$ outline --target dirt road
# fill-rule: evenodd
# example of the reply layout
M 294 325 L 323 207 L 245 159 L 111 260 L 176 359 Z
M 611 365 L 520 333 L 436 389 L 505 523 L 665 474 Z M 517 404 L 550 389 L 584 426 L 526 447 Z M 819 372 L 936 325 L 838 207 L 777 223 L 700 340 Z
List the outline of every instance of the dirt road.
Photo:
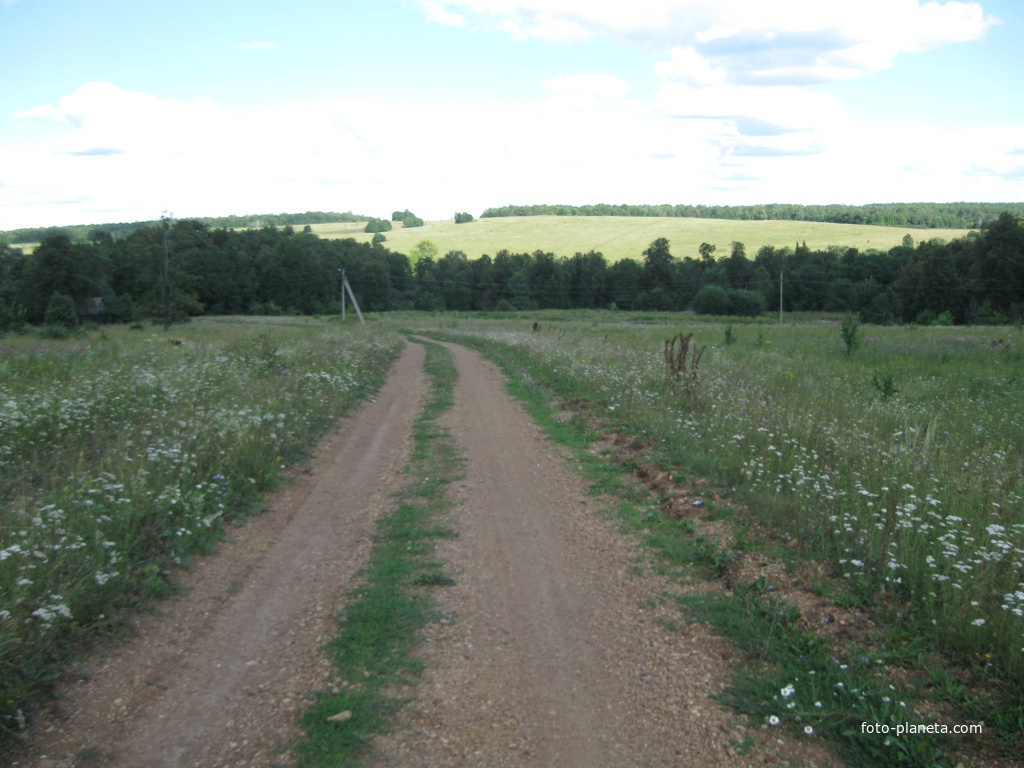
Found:
M 641 556 L 632 542 L 598 511 L 583 483 L 505 388 L 500 372 L 463 347 L 451 345 L 460 375 L 449 425 L 468 461 L 455 518 L 461 536 L 438 550 L 456 576 L 456 585 L 441 593 L 441 607 L 458 617 L 454 623 L 435 628 L 423 648 L 428 668 L 416 703 L 407 710 L 400 730 L 381 741 L 382 764 L 398 766 L 660 766 L 763 765 L 758 758 L 743 758 L 736 753 L 748 733 L 712 700 L 723 684 L 726 648 L 701 627 L 687 626 L 669 608 L 652 605 L 652 599 L 671 586 L 655 578 L 634 576 L 632 567 Z M 667 629 L 666 622 L 684 625 L 681 631 Z
M 392 734 L 377 739 L 376 758 L 380 766 L 423 766 L 751 766 L 777 762 L 779 754 L 798 758 L 807 766 L 829 765 L 823 753 L 738 721 L 713 700 L 724 684 L 729 648 L 701 626 L 689 625 L 657 596 L 678 586 L 635 572 L 644 555 L 605 515 L 568 462 L 505 389 L 498 369 L 463 347 L 450 345 L 460 374 L 453 410 L 444 418 L 468 462 L 450 524 L 461 534 L 437 548 L 457 584 L 435 592 L 441 607 L 455 620 L 430 626 L 420 649 L 428 668 Z M 303 693 L 323 687 L 328 669 L 319 651 L 353 573 L 366 561 L 371 523 L 387 503 L 406 455 L 409 434 L 423 387 L 421 347 L 411 344 L 379 397 L 346 423 L 322 451 L 311 476 L 301 480 L 280 502 L 282 508 L 249 522 L 234 541 L 190 575 L 191 591 L 142 621 L 138 640 L 88 671 L 89 681 L 71 686 L 57 713 L 43 721 L 36 752 L 18 764 L 29 766 L 76 765 L 66 757 L 87 754 L 103 766 L 262 766 L 288 762 L 276 749 L 296 732 Z

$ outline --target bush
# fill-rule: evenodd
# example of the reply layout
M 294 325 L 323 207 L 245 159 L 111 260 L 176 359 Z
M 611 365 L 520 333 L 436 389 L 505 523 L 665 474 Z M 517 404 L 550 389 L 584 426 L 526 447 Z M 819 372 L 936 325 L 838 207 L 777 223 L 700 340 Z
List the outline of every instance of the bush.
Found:
M 729 315 L 733 313 L 733 305 L 727 290 L 719 286 L 707 285 L 699 290 L 694 300 L 694 309 L 698 314 L 717 315 Z
M 44 322 L 46 326 L 67 329 L 73 329 L 79 326 L 79 320 L 73 299 L 68 295 L 58 292 L 54 292 L 45 311 Z
M 766 309 L 766 305 L 764 296 L 758 292 L 747 290 L 734 289 L 727 292 L 730 300 L 733 306 L 733 314 L 755 317 L 764 313 Z
M 370 219 L 367 223 L 364 231 L 367 233 L 374 233 L 391 231 L 393 227 L 390 221 L 379 219 Z

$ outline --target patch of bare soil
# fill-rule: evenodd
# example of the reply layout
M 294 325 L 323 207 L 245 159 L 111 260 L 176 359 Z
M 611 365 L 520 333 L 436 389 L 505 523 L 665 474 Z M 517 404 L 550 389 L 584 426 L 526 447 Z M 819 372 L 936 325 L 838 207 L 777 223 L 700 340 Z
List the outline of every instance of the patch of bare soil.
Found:
M 354 575 L 368 560 L 374 523 L 400 485 L 400 472 L 409 455 L 411 430 L 426 386 L 421 345 L 409 345 L 374 401 L 367 402 L 322 443 L 310 469 L 270 500 L 270 510 L 233 532 L 215 555 L 195 560 L 194 569 L 182 576 L 183 593 L 138 619 L 134 635 L 108 656 L 98 656 L 80 665 L 77 680 L 61 685 L 58 698 L 36 722 L 26 748 L 12 756 L 11 765 L 47 768 L 78 766 L 116 766 L 128 768 L 262 766 L 288 763 L 287 742 L 300 735 L 297 722 L 305 693 L 326 687 L 331 666 L 319 648 L 336 630 L 335 619 Z
M 833 765 L 838 763 L 817 742 L 800 740 L 727 713 L 714 698 L 725 686 L 732 648 L 703 625 L 690 625 L 659 595 L 682 588 L 652 575 L 637 575 L 642 550 L 603 513 L 569 463 L 504 388 L 504 379 L 496 368 L 462 346 L 449 345 L 461 374 L 447 423 L 468 461 L 451 522 L 461 535 L 440 545 L 437 554 L 456 575 L 456 585 L 436 593 L 440 608 L 454 619 L 430 626 L 422 651 L 428 667 L 395 732 L 377 740 L 379 764 L 391 766 L 548 766 L 592 768 L 603 766 L 751 766 L 768 764 Z

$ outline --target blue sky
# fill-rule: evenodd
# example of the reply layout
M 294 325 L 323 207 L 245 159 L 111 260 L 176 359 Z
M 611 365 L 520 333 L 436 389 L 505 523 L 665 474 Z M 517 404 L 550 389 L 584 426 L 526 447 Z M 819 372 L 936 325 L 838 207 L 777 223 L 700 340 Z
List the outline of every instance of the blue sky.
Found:
M 405 207 L 430 220 L 512 203 L 846 203 L 1024 199 L 1024 100 L 1018 96 L 1024 53 L 1024 10 L 1016 0 L 939 1 L 909 0 L 631 0 L 382 0 L 359 2 L 240 0 L 0 0 L 0 230 L 26 226 L 151 219 L 166 210 L 184 216 L 342 209 L 382 216 Z

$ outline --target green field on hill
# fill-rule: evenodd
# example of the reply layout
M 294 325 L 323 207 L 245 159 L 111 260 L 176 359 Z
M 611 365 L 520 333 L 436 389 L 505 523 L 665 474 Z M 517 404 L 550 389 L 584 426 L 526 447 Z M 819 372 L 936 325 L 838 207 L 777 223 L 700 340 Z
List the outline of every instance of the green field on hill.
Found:
M 386 233 L 386 248 L 405 253 L 419 240 L 428 239 L 436 244 L 441 254 L 460 249 L 473 259 L 505 249 L 515 252 L 548 251 L 560 256 L 572 256 L 575 252 L 601 251 L 611 263 L 626 258 L 640 259 L 644 250 L 655 238 L 668 238 L 674 256 L 699 258 L 698 247 L 703 242 L 715 244 L 719 256 L 728 254 L 734 241 L 744 242 L 748 256 L 753 257 L 761 246 L 791 246 L 805 242 L 812 250 L 838 246 L 886 250 L 901 243 L 908 232 L 917 241 L 936 238 L 951 239 L 964 236 L 970 230 L 950 229 L 919 229 L 777 220 L 755 221 L 611 216 L 599 217 L 531 216 L 481 219 L 458 225 L 451 221 L 429 221 L 424 226 L 408 229 L 398 228 Z M 325 239 L 352 237 L 368 243 L 373 235 L 362 232 L 366 224 L 359 223 L 311 224 L 312 231 Z

